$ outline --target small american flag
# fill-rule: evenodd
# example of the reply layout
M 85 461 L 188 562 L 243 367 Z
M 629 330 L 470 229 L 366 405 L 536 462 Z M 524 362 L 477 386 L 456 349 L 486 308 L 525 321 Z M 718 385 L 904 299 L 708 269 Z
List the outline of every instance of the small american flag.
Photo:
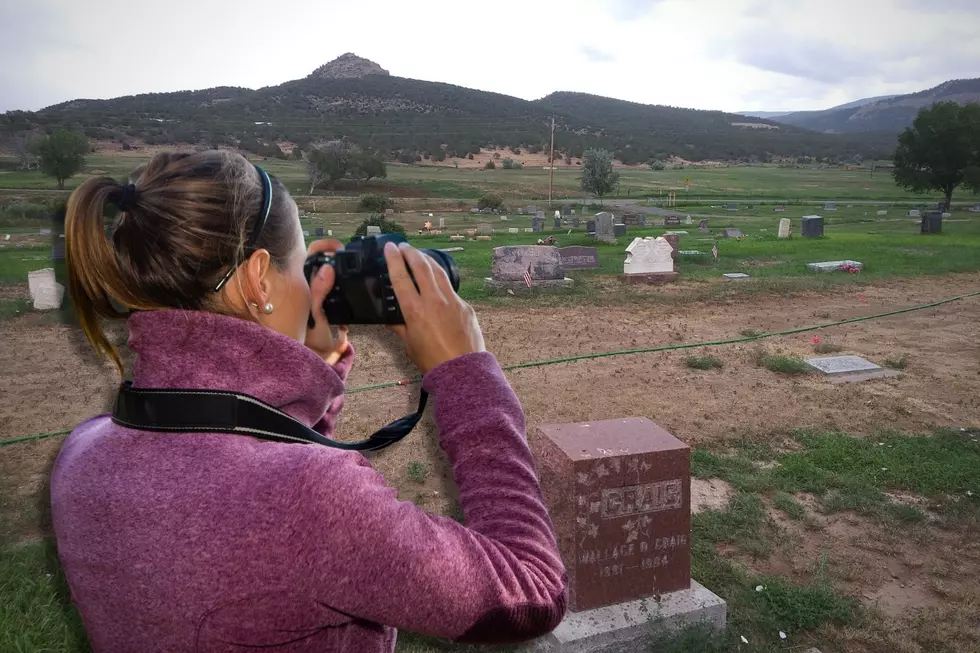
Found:
M 531 271 L 531 265 L 529 264 L 528 268 L 524 273 L 523 278 L 525 283 L 528 288 L 532 288 Z
M 714 245 L 711 251 L 714 258 L 717 259 L 718 257 L 718 250 L 717 245 Z

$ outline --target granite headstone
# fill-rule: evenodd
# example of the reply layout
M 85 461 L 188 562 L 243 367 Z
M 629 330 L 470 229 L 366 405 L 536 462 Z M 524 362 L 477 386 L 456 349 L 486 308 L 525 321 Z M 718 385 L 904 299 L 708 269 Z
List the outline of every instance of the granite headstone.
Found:
M 487 289 L 525 289 L 524 276 L 526 272 L 530 272 L 532 287 L 541 288 L 566 287 L 573 285 L 573 280 L 565 277 L 559 248 L 533 245 L 494 247 L 492 259 L 492 277 L 484 279 Z
M 568 246 L 570 247 L 559 248 L 562 266 L 566 270 L 589 269 L 599 269 L 598 253 L 596 248 L 579 246 Z
M 615 242 L 614 225 L 614 218 L 612 214 L 607 212 L 601 212 L 596 215 L 596 234 L 595 238 L 600 241 L 607 242 Z
M 803 215 L 801 223 L 801 233 L 804 238 L 814 238 L 823 237 L 824 233 L 824 221 L 823 217 L 814 215 L 804 216 Z
M 560 551 L 569 575 L 569 609 L 577 612 L 690 588 L 691 579 L 690 447 L 645 417 L 562 425 L 543 426 L 533 431 L 528 441 L 538 465 L 543 492 L 555 525 Z

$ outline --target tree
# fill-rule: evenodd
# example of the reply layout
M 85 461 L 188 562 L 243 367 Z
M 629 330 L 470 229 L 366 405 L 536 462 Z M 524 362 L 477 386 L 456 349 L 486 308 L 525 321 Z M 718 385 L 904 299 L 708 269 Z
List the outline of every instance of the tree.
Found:
M 327 181 L 328 177 L 322 157 L 322 152 L 312 146 L 307 152 L 303 153 L 304 158 L 306 162 L 307 174 L 307 180 L 310 185 L 309 195 L 313 195 L 315 189 Z
M 613 170 L 613 157 L 609 151 L 602 149 L 590 149 L 585 151 L 583 158 L 581 182 L 581 187 L 584 191 L 595 195 L 599 198 L 601 203 L 604 196 L 611 192 L 619 185 L 619 173 Z
M 914 120 L 912 127 L 906 129 L 899 137 L 899 145 L 895 153 L 893 175 L 897 185 L 919 194 L 936 189 L 944 194 L 946 207 L 950 206 L 954 190 L 961 185 L 980 193 L 980 104 L 974 103 L 961 106 L 953 102 L 938 102 L 931 107 L 922 109 Z
M 35 146 L 29 134 L 17 133 L 12 136 L 10 140 L 10 146 L 21 169 L 28 170 L 34 169 L 38 164 L 35 155 Z
M 314 193 L 313 189 L 324 183 L 335 183 L 346 176 L 350 171 L 353 157 L 359 154 L 359 149 L 348 142 L 341 140 L 335 140 L 312 145 L 306 153 L 308 177 L 311 187 L 310 194 Z
M 387 178 L 386 164 L 379 157 L 372 155 L 361 153 L 356 155 L 352 159 L 351 175 L 355 178 L 359 178 L 368 181 L 374 178 Z
M 365 237 L 367 234 L 367 226 L 378 226 L 383 234 L 394 233 L 404 236 L 406 232 L 404 227 L 396 222 L 387 219 L 382 215 L 372 215 L 363 221 L 355 232 L 355 236 Z
M 499 209 L 503 206 L 503 200 L 499 195 L 492 193 L 485 193 L 478 199 L 477 207 L 482 210 L 483 208 Z
M 63 190 L 65 181 L 81 170 L 85 163 L 85 156 L 90 150 L 88 140 L 83 134 L 57 129 L 49 136 L 43 137 L 34 142 L 34 151 L 37 156 L 40 170 L 46 175 L 53 177 L 57 180 L 58 188 Z

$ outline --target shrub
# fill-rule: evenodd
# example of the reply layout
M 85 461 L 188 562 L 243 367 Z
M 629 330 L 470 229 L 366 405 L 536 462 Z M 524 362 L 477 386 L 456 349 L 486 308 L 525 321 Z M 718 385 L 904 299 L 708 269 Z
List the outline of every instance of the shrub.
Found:
M 482 209 L 486 208 L 495 209 L 500 209 L 503 205 L 503 201 L 500 196 L 492 193 L 484 193 L 479 199 L 477 203 L 477 208 Z
M 699 356 L 690 355 L 684 359 L 687 366 L 693 369 L 706 370 L 720 368 L 723 366 L 723 362 L 719 359 L 711 355 Z
M 654 171 L 661 171 L 666 169 L 666 164 L 662 161 L 658 160 L 654 160 L 649 163 L 650 169 Z
M 427 466 L 423 463 L 418 461 L 411 461 L 408 466 L 408 471 L 407 475 L 409 479 L 416 483 L 420 484 L 424 483 L 425 479 L 428 474 Z
M 488 161 L 484 166 L 484 170 L 492 170 L 496 169 L 496 167 L 495 163 L 491 160 L 492 161 Z
M 376 194 L 361 196 L 359 203 L 360 210 L 376 213 L 384 213 L 386 209 L 395 209 L 395 202 L 392 198 Z
M 888 358 L 884 360 L 884 365 L 889 368 L 903 370 L 907 368 L 909 363 L 909 357 L 907 354 L 903 354 L 900 358 Z
M 367 226 L 376 226 L 380 227 L 382 233 L 395 233 L 403 236 L 406 234 L 404 227 L 394 221 L 388 220 L 382 215 L 372 215 L 364 220 L 355 232 L 355 236 L 359 236 L 363 237 L 367 235 Z
M 762 348 L 755 351 L 754 357 L 756 364 L 771 371 L 786 374 L 804 374 L 809 373 L 810 369 L 806 361 L 800 358 L 792 356 L 770 354 Z

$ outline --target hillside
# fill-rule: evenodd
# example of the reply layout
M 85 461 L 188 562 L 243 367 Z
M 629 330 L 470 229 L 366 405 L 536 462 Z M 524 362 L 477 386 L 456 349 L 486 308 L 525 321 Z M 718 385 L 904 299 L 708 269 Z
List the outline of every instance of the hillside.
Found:
M 891 142 L 892 136 L 865 135 L 859 138 L 818 134 L 804 129 L 778 124 L 772 121 L 721 112 L 648 105 L 579 93 L 558 92 L 539 100 L 535 104 L 555 113 L 573 117 L 575 124 L 568 125 L 569 134 L 562 138 L 584 146 L 597 142 L 613 150 L 617 158 L 627 163 L 678 156 L 691 160 L 719 159 L 734 160 L 755 158 L 811 156 L 849 158 Z
M 846 105 L 822 111 L 796 112 L 774 118 L 777 122 L 827 133 L 844 133 L 881 132 L 898 133 L 910 125 L 920 109 L 939 101 L 954 101 L 959 103 L 980 102 L 980 78 L 948 81 L 931 89 L 905 95 L 893 96 L 856 106 Z
M 321 67 L 305 78 L 256 90 L 228 87 L 169 93 L 155 93 L 104 100 L 73 100 L 32 113 L 10 112 L 0 117 L 0 128 L 8 132 L 59 125 L 82 131 L 99 140 L 142 142 L 151 145 L 190 144 L 210 146 L 229 145 L 270 156 L 285 156 L 294 143 L 305 149 L 313 141 L 343 137 L 392 159 L 464 157 L 488 146 L 520 148 L 534 153 L 548 147 L 552 116 L 557 122 L 556 147 L 561 155 L 580 156 L 586 147 L 599 146 L 614 150 L 625 164 L 675 156 L 690 160 L 764 160 L 804 156 L 842 158 L 868 154 L 873 148 L 894 147 L 894 136 L 869 135 L 839 136 L 814 133 L 800 128 L 734 114 L 638 104 L 579 93 L 555 93 L 534 102 L 448 84 L 395 77 L 375 63 L 348 53 Z

